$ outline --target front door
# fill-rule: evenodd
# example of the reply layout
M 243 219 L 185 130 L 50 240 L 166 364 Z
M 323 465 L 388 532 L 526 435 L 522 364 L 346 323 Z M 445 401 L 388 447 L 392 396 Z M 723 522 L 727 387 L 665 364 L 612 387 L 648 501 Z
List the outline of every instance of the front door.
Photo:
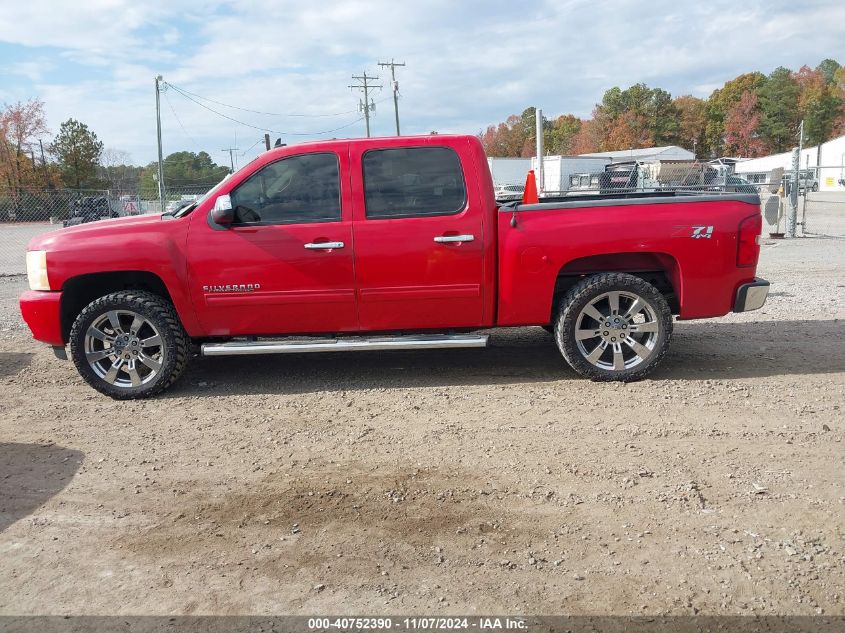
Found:
M 331 150 L 291 155 L 267 164 L 234 187 L 230 193 L 236 221 L 229 227 L 218 226 L 204 217 L 193 217 L 188 239 L 189 274 L 193 298 L 200 322 L 208 334 L 213 336 L 337 332 L 356 330 L 358 326 L 354 287 L 351 203 L 347 182 L 342 185 L 341 174 L 348 174 L 348 147 L 337 152 L 334 144 Z
M 463 171 L 473 167 L 461 164 L 459 155 L 446 139 L 442 145 L 402 146 L 406 141 L 395 139 L 393 147 L 363 151 L 352 146 L 351 165 L 355 207 L 354 216 L 355 261 L 360 325 L 363 330 L 403 330 L 478 327 L 483 323 L 483 213 L 477 190 L 468 190 Z

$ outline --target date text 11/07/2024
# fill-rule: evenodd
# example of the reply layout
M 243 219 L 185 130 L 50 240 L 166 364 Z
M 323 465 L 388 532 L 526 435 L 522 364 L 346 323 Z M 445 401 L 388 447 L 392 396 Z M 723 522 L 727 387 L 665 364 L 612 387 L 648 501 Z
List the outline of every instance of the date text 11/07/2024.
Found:
M 528 621 L 523 618 L 518 618 L 495 616 L 453 617 L 422 616 L 397 618 L 385 617 L 321 617 L 308 618 L 308 631 L 375 631 L 384 630 L 407 631 L 495 630 L 528 631 Z

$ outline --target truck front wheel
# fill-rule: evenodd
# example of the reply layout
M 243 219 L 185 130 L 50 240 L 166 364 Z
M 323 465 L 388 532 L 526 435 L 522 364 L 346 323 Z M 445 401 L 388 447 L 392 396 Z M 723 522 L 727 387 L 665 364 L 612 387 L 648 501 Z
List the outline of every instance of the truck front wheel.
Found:
M 84 308 L 75 320 L 70 333 L 70 344 L 73 361 L 80 375 L 95 389 L 115 399 L 136 399 L 151 396 L 167 388 L 179 378 L 188 364 L 189 340 L 171 303 L 162 297 L 151 292 L 127 290 L 113 293 L 97 299 Z
M 555 325 L 555 339 L 564 358 L 577 373 L 596 381 L 634 381 L 644 378 L 657 366 L 668 349 L 673 327 L 672 314 L 666 299 L 655 287 L 636 276 L 623 273 L 602 273 L 584 279 L 573 286 L 561 302 Z

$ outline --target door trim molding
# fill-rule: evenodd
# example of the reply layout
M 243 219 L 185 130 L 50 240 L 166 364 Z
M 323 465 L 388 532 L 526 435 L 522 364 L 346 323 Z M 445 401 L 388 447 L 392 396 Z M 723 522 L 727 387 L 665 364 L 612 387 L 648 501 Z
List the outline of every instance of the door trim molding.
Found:
M 245 293 L 215 294 L 204 294 L 205 304 L 210 307 L 241 306 L 263 306 L 312 303 L 317 304 L 346 303 L 355 300 L 355 292 L 351 289 L 322 289 L 320 290 L 266 291 Z
M 367 288 L 358 290 L 361 302 L 377 302 L 400 301 L 411 299 L 439 299 L 478 298 L 481 294 L 481 284 L 453 284 L 449 285 L 413 286 Z

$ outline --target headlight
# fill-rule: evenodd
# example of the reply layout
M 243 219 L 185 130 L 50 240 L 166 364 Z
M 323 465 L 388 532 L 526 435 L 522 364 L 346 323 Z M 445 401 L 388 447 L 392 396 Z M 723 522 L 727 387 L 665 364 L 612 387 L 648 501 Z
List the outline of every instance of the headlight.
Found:
M 50 288 L 47 271 L 46 255 L 46 251 L 40 250 L 38 251 L 27 251 L 26 256 L 27 272 L 30 289 L 33 290 L 48 291 Z

